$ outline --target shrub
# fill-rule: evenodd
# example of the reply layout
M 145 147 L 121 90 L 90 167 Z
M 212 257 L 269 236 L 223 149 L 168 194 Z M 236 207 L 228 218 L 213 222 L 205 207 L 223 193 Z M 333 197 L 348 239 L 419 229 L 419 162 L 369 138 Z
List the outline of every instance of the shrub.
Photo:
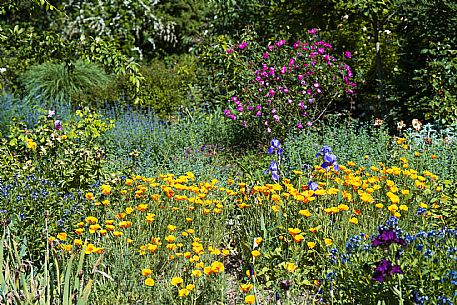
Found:
M 103 176 L 102 169 L 105 154 L 101 136 L 115 125 L 112 121 L 102 119 L 100 115 L 91 112 L 87 108 L 76 111 L 77 119 L 62 123 L 51 110 L 48 115 L 42 115 L 34 129 L 30 130 L 21 122 L 11 125 L 8 137 L 8 141 L 4 141 L 15 163 L 31 173 L 37 172 L 42 177 L 50 180 L 68 190 L 87 186 Z
M 342 102 L 346 94 L 352 94 L 356 84 L 351 80 L 353 75 L 350 67 L 341 60 L 337 59 L 334 54 L 332 45 L 322 40 L 317 34 L 317 29 L 311 29 L 304 38 L 290 44 L 286 39 L 280 39 L 263 48 L 255 41 L 255 37 L 246 36 L 240 43 L 227 49 L 224 56 L 228 65 L 234 65 L 233 73 L 237 76 L 228 85 L 236 87 L 236 92 L 224 113 L 226 117 L 257 134 L 261 137 L 272 136 L 282 138 L 292 129 L 301 129 L 311 126 L 320 119 L 322 115 Z M 351 58 L 351 52 L 345 52 L 346 60 Z
M 81 61 L 77 61 L 68 65 L 61 63 L 54 63 L 50 62 L 35 66 L 25 73 L 22 79 L 24 87 L 28 93 L 27 97 L 31 100 L 39 97 L 45 101 L 72 102 L 86 104 L 97 100 L 97 95 L 101 97 L 101 93 L 105 91 L 111 80 L 104 70 L 95 64 Z
M 196 83 L 196 77 L 200 69 L 197 64 L 195 56 L 190 55 L 184 55 L 180 56 L 171 56 L 164 58 L 156 58 L 146 65 L 141 66 L 140 72 L 144 78 L 141 83 L 138 96 L 140 102 L 138 106 L 145 109 L 149 108 L 154 110 L 155 114 L 162 119 L 172 119 L 178 112 L 182 112 L 190 108 L 199 107 L 200 97 L 200 91 Z M 125 77 L 119 77 L 117 84 L 118 90 L 123 90 L 127 89 L 129 79 Z

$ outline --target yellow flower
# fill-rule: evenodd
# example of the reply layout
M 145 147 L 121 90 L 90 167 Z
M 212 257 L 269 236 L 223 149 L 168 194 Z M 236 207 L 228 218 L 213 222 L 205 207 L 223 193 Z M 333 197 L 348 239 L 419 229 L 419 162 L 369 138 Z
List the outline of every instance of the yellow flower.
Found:
M 183 283 L 183 279 L 180 277 L 173 277 L 171 281 L 171 283 L 173 286 L 177 286 L 182 284 Z
M 26 139 L 27 146 L 29 149 L 36 150 L 37 146 L 36 142 L 35 142 L 31 139 Z
M 333 243 L 332 239 L 328 238 L 326 238 L 325 237 L 324 242 L 326 246 L 331 246 Z
M 285 269 L 289 272 L 291 272 L 289 273 L 295 272 L 298 267 L 293 263 L 286 262 L 288 263 L 285 264 Z
M 309 210 L 305 209 L 306 210 L 300 210 L 299 213 L 301 215 L 307 217 L 307 218 L 311 216 L 311 214 Z
M 315 248 L 316 244 L 315 242 L 307 242 L 307 245 L 309 249 L 311 249 Z
M 134 210 L 132 207 L 128 207 L 125 209 L 125 213 L 127 214 L 131 214 Z
M 57 236 L 57 239 L 61 240 L 62 241 L 63 241 L 67 238 L 67 234 L 63 232 L 61 234 L 60 232 Z
M 318 232 L 319 228 L 320 227 L 312 227 L 314 228 L 310 228 L 307 230 L 311 232 L 314 233 Z
M 195 287 L 196 286 L 192 284 L 188 284 L 187 286 L 186 284 L 186 289 L 190 291 L 192 291 Z
M 176 226 L 172 225 L 168 225 L 167 228 L 168 230 L 172 232 L 176 230 Z
M 398 211 L 398 206 L 397 204 L 393 204 L 389 206 L 388 209 L 391 213 L 394 213 Z
M 110 194 L 112 189 L 109 185 L 104 184 L 100 186 L 100 187 L 102 194 L 107 195 L 109 195 Z
M 172 243 L 176 240 L 175 236 L 171 235 L 169 235 L 165 237 L 165 240 L 170 243 Z
M 214 272 L 211 266 L 207 266 L 203 268 L 203 272 L 207 275 L 209 276 L 210 275 L 214 273 Z
M 405 205 L 400 205 L 399 208 L 401 211 L 408 211 L 408 207 Z
M 263 239 L 262 237 L 257 237 L 255 240 L 255 245 L 258 246 L 262 243 Z
M 385 206 L 381 203 L 379 203 L 375 205 L 377 208 L 381 209 Z
M 192 276 L 197 277 L 201 277 L 202 275 L 202 271 L 200 270 L 192 270 Z
M 271 207 L 274 212 L 278 212 L 280 207 L 278 205 L 274 205 Z
M 358 219 L 354 217 L 352 217 L 349 221 L 349 223 L 356 224 L 358 224 Z
M 116 237 L 120 237 L 123 236 L 124 233 L 119 231 L 113 231 L 113 235 Z
M 184 288 L 182 290 L 181 288 L 178 292 L 179 296 L 181 297 L 185 297 L 189 295 L 190 291 L 188 289 Z
M 247 295 L 245 298 L 245 303 L 248 304 L 254 304 L 256 301 L 256 299 L 254 295 Z
M 82 240 L 78 239 L 74 239 L 74 245 L 77 246 L 81 246 L 83 244 Z
M 252 250 L 254 251 L 251 251 L 252 256 L 255 258 L 259 257 L 261 255 L 260 251 L 256 250 Z
M 304 240 L 304 236 L 300 234 L 296 234 L 298 235 L 293 236 L 293 238 L 296 243 L 300 243 Z
M 129 186 L 133 183 L 133 180 L 128 178 L 127 178 L 125 182 L 126 185 Z
M 288 232 L 293 236 L 294 236 L 298 234 L 302 232 L 301 231 L 299 228 L 288 228 Z
M 152 287 L 155 284 L 153 279 L 151 278 L 146 278 L 144 282 L 146 286 Z
M 214 273 L 219 273 L 224 271 L 225 269 L 223 263 L 216 261 L 212 263 L 211 268 Z
M 94 194 L 90 192 L 89 192 L 85 194 L 85 198 L 88 200 L 93 200 L 94 198 Z
M 87 216 L 89 217 L 86 217 L 85 221 L 89 224 L 95 224 L 99 221 L 98 220 L 97 218 L 92 216 Z
M 241 284 L 240 288 L 240 292 L 241 291 L 244 293 L 248 293 L 253 287 L 253 285 L 249 283 L 247 284 Z
M 148 276 L 152 274 L 152 270 L 148 268 L 144 268 L 146 269 L 142 269 L 142 275 L 147 277 Z

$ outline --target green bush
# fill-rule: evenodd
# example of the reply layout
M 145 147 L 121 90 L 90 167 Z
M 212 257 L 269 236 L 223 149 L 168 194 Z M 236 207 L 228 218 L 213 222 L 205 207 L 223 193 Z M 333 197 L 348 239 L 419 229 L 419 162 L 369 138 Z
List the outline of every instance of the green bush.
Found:
M 143 75 L 144 79 L 141 83 L 138 95 L 141 108 L 152 108 L 160 118 L 169 118 L 177 112 L 181 112 L 185 109 L 197 106 L 200 100 L 198 86 L 196 86 L 196 76 L 200 68 L 199 68 L 195 57 L 190 55 L 184 55 L 182 56 L 171 56 L 164 59 L 154 59 L 151 63 L 140 68 L 140 73 Z M 125 77 L 118 80 L 119 88 L 125 88 L 128 81 Z
M 101 136 L 115 125 L 112 121 L 102 119 L 100 115 L 90 112 L 87 108 L 76 112 L 77 119 L 62 123 L 60 120 L 55 120 L 52 113 L 40 117 L 37 126 L 31 130 L 20 122 L 11 125 L 8 139 L 4 144 L 12 157 L 13 162 L 18 164 L 18 166 L 31 173 L 37 172 L 44 178 L 51 180 L 67 190 L 84 187 L 103 177 L 102 169 L 105 154 Z
M 46 101 L 56 101 L 60 102 L 65 101 L 72 101 L 85 104 L 89 102 L 97 100 L 97 96 L 104 96 L 103 93 L 107 88 L 111 81 L 111 77 L 106 74 L 104 70 L 95 64 L 81 61 L 76 61 L 75 63 L 67 64 L 50 62 L 39 65 L 33 67 L 24 74 L 22 80 L 27 93 L 27 99 L 33 99 L 39 97 Z

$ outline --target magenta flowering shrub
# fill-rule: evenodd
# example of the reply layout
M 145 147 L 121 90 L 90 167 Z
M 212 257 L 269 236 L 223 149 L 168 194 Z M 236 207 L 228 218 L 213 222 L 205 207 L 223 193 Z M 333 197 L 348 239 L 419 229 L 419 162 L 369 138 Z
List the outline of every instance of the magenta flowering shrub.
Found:
M 234 74 L 232 82 L 242 82 L 242 84 L 231 84 L 232 88 L 236 88 L 236 92 L 231 98 L 224 114 L 227 118 L 257 134 L 269 138 L 273 136 L 281 139 L 292 128 L 301 129 L 312 126 L 324 113 L 331 110 L 349 96 L 353 94 L 356 85 L 352 80 L 353 74 L 349 65 L 344 62 L 351 59 L 351 53 L 347 51 L 338 58 L 333 49 L 332 45 L 320 39 L 316 29 L 311 29 L 303 39 L 290 43 L 283 39 L 272 42 L 266 47 L 262 47 L 251 37 L 225 50 L 226 59 Z

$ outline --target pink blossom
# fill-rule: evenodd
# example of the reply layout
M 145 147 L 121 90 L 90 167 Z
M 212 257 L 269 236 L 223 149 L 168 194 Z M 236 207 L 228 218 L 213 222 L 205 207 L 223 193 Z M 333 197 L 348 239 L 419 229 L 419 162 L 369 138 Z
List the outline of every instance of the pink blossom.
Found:
M 231 54 L 234 50 L 231 48 L 229 49 L 227 49 L 226 52 L 227 54 Z
M 302 129 L 303 127 L 302 123 L 300 121 L 297 125 L 298 130 L 299 129 Z
M 273 118 L 275 121 L 275 122 L 279 122 L 279 118 L 280 119 L 278 115 L 274 115 Z
M 267 53 L 266 51 L 263 55 L 264 60 L 265 59 L 268 59 L 269 55 L 268 51 Z
M 246 48 L 247 44 L 247 42 L 243 42 L 237 47 L 242 50 Z
M 308 127 L 311 127 L 313 125 L 311 121 L 308 121 L 307 124 Z
M 317 29 L 315 28 L 311 28 L 313 29 L 308 30 L 308 33 L 312 35 L 316 34 L 317 33 Z
M 351 52 L 349 51 L 345 51 L 344 54 L 346 58 L 350 59 L 351 57 Z

